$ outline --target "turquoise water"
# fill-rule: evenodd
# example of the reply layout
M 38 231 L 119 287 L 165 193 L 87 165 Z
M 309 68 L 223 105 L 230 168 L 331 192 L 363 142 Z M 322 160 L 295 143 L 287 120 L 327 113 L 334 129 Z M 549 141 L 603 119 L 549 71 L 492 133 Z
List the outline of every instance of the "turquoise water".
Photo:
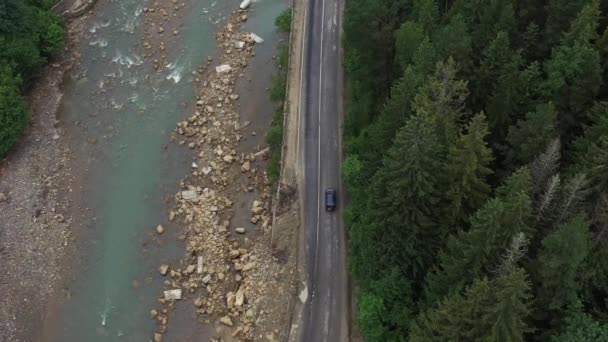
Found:
M 191 112 L 194 96 L 192 73 L 214 53 L 216 20 L 225 16 L 238 6 L 239 1 L 187 0 L 179 38 L 166 38 L 169 66 L 159 74 L 142 59 L 144 49 L 136 45 L 143 43 L 143 8 L 151 6 L 150 2 L 141 0 L 108 0 L 99 2 L 93 18 L 89 22 L 89 37 L 81 42 L 81 65 L 70 74 L 59 118 L 73 131 L 76 153 L 83 159 L 82 172 L 85 176 L 79 196 L 83 202 L 76 205 L 82 214 L 74 228 L 77 232 L 80 252 L 73 265 L 73 278 L 66 282 L 65 293 L 69 293 L 68 299 L 60 301 L 52 323 L 48 321 L 44 341 L 148 341 L 157 324 L 149 317 L 149 309 L 157 307 L 156 301 L 163 285 L 156 268 L 162 263 L 176 263 L 184 251 L 176 240 L 179 230 L 167 220 L 167 204 L 171 204 L 178 180 L 190 170 L 190 155 L 187 149 L 170 142 L 170 134 L 176 123 Z M 286 5 L 286 0 L 262 0 L 254 5 L 247 27 L 259 34 L 274 37 L 273 19 Z M 166 231 L 159 239 L 155 232 L 155 227 L 161 223 Z M 274 50 L 272 39 L 264 46 Z
M 177 179 L 190 169 L 184 149 L 177 149 L 169 143 L 170 134 L 176 123 L 187 113 L 184 105 L 193 102 L 192 72 L 214 52 L 214 26 L 209 20 L 209 16 L 218 17 L 229 11 L 235 2 L 192 1 L 182 12 L 185 16 L 179 42 L 166 42 L 170 66 L 163 73 L 157 73 L 144 63 L 141 54 L 143 50 L 134 46 L 142 41 L 143 7 L 150 6 L 146 1 L 122 0 L 118 1 L 101 1 L 89 26 L 91 37 L 82 42 L 82 64 L 72 75 L 72 81 L 65 94 L 61 118 L 71 124 L 80 137 L 75 140 L 88 141 L 77 148 L 86 161 L 86 178 L 81 197 L 86 201 L 80 206 L 92 208 L 81 221 L 82 259 L 75 262 L 76 275 L 69 287 L 71 298 L 60 307 L 54 335 L 50 340 L 63 341 L 147 341 L 156 327 L 147 312 L 154 307 L 161 285 L 156 272 L 157 265 L 178 257 L 181 250 L 175 241 L 176 231 L 168 222 L 163 196 L 176 190 Z M 158 241 L 153 230 L 159 223 L 164 225 L 166 232 Z M 159 244 L 167 244 L 171 248 L 158 248 Z

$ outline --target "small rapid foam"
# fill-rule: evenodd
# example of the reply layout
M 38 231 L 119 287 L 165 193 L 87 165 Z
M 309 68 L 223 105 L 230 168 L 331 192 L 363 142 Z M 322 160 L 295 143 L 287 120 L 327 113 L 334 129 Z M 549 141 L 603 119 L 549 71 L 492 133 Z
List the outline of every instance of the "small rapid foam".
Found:
M 112 62 L 117 63 L 121 65 L 126 65 L 128 69 L 132 66 L 138 66 L 142 64 L 143 64 L 143 60 L 137 55 L 128 56 L 124 56 L 119 50 L 116 50 L 116 55 L 112 60 Z
M 171 80 L 171 79 L 176 83 L 180 82 L 181 78 L 182 78 L 183 68 L 184 67 L 176 67 L 166 78 L 167 80 Z
M 123 104 L 121 104 L 117 103 L 114 99 L 111 99 L 111 103 L 113 107 L 115 110 L 119 110 L 123 108 Z
M 107 27 L 110 25 L 110 21 L 109 20 L 105 22 L 95 22 L 91 28 L 89 30 L 90 33 L 96 33 L 99 29 Z
M 89 42 L 89 45 L 94 46 L 105 47 L 109 44 L 108 43 L 107 39 L 103 38 L 99 38 L 95 40 Z
M 135 11 L 135 17 L 137 17 L 143 13 L 143 7 L 139 6 L 138 6 Z

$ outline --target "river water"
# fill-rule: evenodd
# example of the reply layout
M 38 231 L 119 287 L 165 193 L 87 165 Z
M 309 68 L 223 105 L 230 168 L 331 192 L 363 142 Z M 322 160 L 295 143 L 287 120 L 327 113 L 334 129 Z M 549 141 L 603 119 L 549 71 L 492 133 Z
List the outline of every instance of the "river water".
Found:
M 170 141 L 170 134 L 178 120 L 185 118 L 193 104 L 194 94 L 192 72 L 214 54 L 214 31 L 221 19 L 237 7 L 239 1 L 187 0 L 179 29 L 181 33 L 169 46 L 168 58 L 170 62 L 162 73 L 157 73 L 143 58 L 141 45 L 143 34 L 144 7 L 153 7 L 149 0 L 100 0 L 87 28 L 89 32 L 80 47 L 81 65 L 69 74 L 59 118 L 71 133 L 75 150 L 81 161 L 80 170 L 83 176 L 77 207 L 81 214 L 76 220 L 79 250 L 72 262 L 72 276 L 66 282 L 53 317 L 45 323 L 44 341 L 148 341 L 157 326 L 148 314 L 162 290 L 162 281 L 157 270 L 159 263 L 176 263 L 183 254 L 183 248 L 178 241 L 179 229 L 168 221 L 167 208 L 179 180 L 189 172 L 191 156 L 187 149 Z M 260 87 L 267 87 L 272 64 L 269 60 L 277 38 L 273 26 L 274 19 L 287 5 L 286 0 L 261 0 L 254 5 L 246 28 L 265 36 L 267 43 L 258 48 L 257 62 L 268 72 L 251 75 L 252 82 L 260 81 Z M 154 232 L 158 223 L 163 225 L 165 233 L 160 237 Z M 268 121 L 270 110 L 261 114 L 261 121 Z

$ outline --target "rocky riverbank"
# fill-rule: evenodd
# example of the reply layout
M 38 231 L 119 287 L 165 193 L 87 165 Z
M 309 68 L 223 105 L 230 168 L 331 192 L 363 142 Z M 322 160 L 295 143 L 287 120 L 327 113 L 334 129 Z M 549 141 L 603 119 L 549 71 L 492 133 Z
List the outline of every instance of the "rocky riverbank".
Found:
M 296 277 L 292 263 L 285 264 L 270 247 L 271 219 L 271 204 L 270 185 L 264 170 L 269 149 L 261 147 L 255 150 L 237 153 L 239 142 L 257 134 L 239 125 L 237 82 L 245 78 L 250 60 L 255 54 L 255 47 L 264 41 L 254 33 L 242 31 L 241 26 L 248 18 L 248 10 L 241 9 L 233 12 L 223 27 L 215 36 L 219 56 L 216 63 L 210 58 L 198 71 L 198 94 L 195 101 L 196 107 L 187 119 L 178 123 L 174 135 L 174 140 L 179 144 L 196 151 L 198 157 L 192 163 L 191 175 L 182 181 L 172 209 L 168 213 L 170 221 L 179 222 L 184 229 L 179 238 L 185 241 L 186 249 L 184 259 L 177 265 L 164 264 L 159 266 L 159 276 L 163 279 L 165 290 L 158 300 L 159 306 L 150 310 L 150 316 L 158 322 L 158 329 L 154 336 L 154 341 L 161 341 L 170 327 L 170 317 L 177 308 L 176 301 L 189 301 L 195 308 L 200 321 L 214 324 L 215 336 L 209 341 L 230 340 L 276 340 L 289 317 L 289 298 L 293 297 Z M 246 208 L 235 208 L 236 196 L 244 192 L 257 194 L 257 198 Z M 239 226 L 230 223 L 238 210 L 248 210 L 250 217 L 248 224 Z M 167 13 L 167 9 L 145 9 L 150 16 Z M 166 27 L 155 25 L 157 35 L 166 34 Z M 156 228 L 157 234 L 164 235 L 165 229 L 161 226 Z M 159 67 L 163 65 L 161 53 L 157 58 Z M 180 34 L 176 29 L 169 34 Z

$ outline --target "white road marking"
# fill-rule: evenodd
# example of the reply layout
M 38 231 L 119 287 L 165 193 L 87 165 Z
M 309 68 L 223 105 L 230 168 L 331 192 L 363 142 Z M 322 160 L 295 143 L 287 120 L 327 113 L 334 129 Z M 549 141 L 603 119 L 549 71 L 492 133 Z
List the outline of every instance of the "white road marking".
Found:
M 302 99 L 302 95 L 304 67 L 305 46 L 307 29 L 307 11 L 308 7 L 306 4 L 304 7 L 304 20 L 303 24 L 304 28 L 303 33 L 301 48 L 300 71 L 300 77 L 299 102 L 297 118 L 298 123 L 297 130 L 296 153 L 296 170 L 299 170 L 300 160 L 299 161 L 300 143 L 300 131 L 302 126 L 301 123 L 301 115 Z
M 325 0 L 323 0 L 322 4 L 321 33 L 320 63 L 319 80 L 319 98 L 318 121 L 318 169 L 317 175 L 318 189 L 317 214 L 316 237 L 315 263 L 314 266 L 314 274 L 316 274 L 317 268 L 319 234 L 320 222 L 321 202 L 320 200 L 322 191 L 321 186 L 321 121 L 322 99 L 322 87 L 323 81 L 322 77 L 323 65 L 323 47 L 324 29 L 325 7 Z M 314 288 L 313 287 L 313 298 L 315 293 Z

